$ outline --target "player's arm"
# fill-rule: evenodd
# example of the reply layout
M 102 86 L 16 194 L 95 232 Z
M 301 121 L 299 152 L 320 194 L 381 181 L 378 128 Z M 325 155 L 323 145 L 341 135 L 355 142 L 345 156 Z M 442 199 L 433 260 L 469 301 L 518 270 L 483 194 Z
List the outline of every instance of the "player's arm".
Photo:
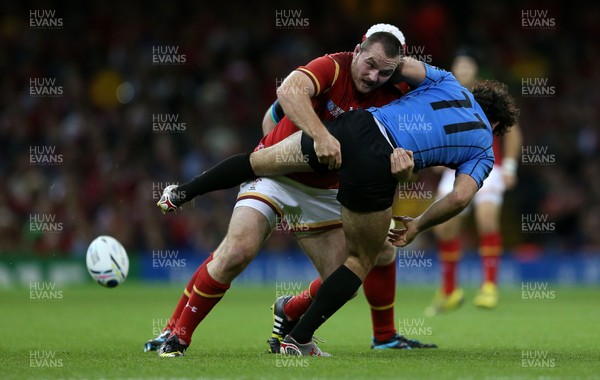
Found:
M 403 222 L 405 228 L 401 229 L 391 229 L 388 235 L 388 239 L 394 246 L 403 247 L 410 243 L 418 233 L 422 232 L 434 226 L 442 223 L 459 214 L 472 200 L 479 187 L 474 178 L 461 172 L 455 179 L 453 190 L 448 194 L 434 203 L 424 212 L 414 219 L 406 216 L 394 216 L 395 220 Z
M 317 94 L 317 90 L 314 83 L 306 73 L 296 70 L 289 75 L 283 82 L 277 91 L 277 98 L 286 116 L 299 128 L 310 136 L 314 141 L 315 151 L 320 163 L 328 164 L 329 169 L 338 169 L 341 164 L 341 150 L 339 142 L 329 133 L 313 109 L 311 98 Z
M 263 118 L 262 124 L 262 128 L 263 136 L 265 136 L 272 130 L 273 130 L 276 125 L 271 116 L 271 111 L 272 105 L 266 112 Z
M 283 110 L 278 100 L 275 100 L 273 104 L 269 107 L 265 114 L 263 118 L 262 127 L 264 137 L 272 130 L 273 130 L 276 125 L 285 115 Z
M 517 182 L 517 178 L 516 174 L 519 161 L 519 157 L 522 145 L 522 132 L 518 123 L 517 122 L 503 137 L 503 146 L 504 148 L 502 166 L 504 183 L 506 188 L 509 189 L 513 188 Z
M 396 83 L 403 81 L 407 83 L 412 87 L 416 87 L 422 84 L 426 77 L 427 71 L 425 65 L 421 62 L 410 57 L 403 57 L 403 58 L 398 68 L 399 75 L 395 74 L 393 76 Z

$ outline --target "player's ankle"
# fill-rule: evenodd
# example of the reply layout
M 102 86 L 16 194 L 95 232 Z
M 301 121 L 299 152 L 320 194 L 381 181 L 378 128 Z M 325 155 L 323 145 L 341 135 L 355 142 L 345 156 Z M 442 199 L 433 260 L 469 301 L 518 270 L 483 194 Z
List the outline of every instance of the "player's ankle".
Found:
M 183 339 L 178 337 L 178 340 L 180 344 L 188 346 L 190 345 L 191 341 L 189 342 Z

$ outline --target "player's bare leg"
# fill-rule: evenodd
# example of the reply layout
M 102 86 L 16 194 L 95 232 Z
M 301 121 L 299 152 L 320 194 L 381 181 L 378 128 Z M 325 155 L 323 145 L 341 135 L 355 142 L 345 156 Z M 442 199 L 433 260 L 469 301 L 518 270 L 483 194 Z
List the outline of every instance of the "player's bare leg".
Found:
M 347 257 L 347 251 L 342 227 L 316 234 L 297 238 L 298 244 L 311 260 L 313 264 L 319 273 L 320 277 L 312 281 L 308 288 L 296 296 L 282 296 L 276 299 L 272 307 L 274 324 L 271 336 L 267 341 L 270 353 L 279 353 L 281 341 L 294 327 L 300 318 L 310 306 L 320 287 L 322 279 L 326 278 L 344 262 Z
M 475 207 L 474 213 L 475 219 L 477 225 L 478 233 L 481 235 L 497 232 L 499 229 L 500 211 L 500 206 L 492 202 L 479 202 Z
M 313 171 L 308 164 L 308 158 L 301 153 L 301 133 L 298 132 L 270 147 L 259 150 L 250 154 L 241 154 L 229 157 L 190 181 L 180 185 L 170 185 L 165 188 L 161 197 L 157 204 L 163 213 L 174 212 L 184 204 L 192 200 L 196 197 L 213 191 L 231 188 L 244 182 L 259 177 L 275 176 L 298 172 L 308 172 Z
M 160 356 L 166 357 L 181 356 L 190 345 L 192 335 L 195 329 L 223 297 L 235 277 L 244 270 L 257 254 L 264 241 L 272 231 L 267 219 L 263 214 L 249 207 L 242 206 L 234 209 L 226 237 L 213 254 L 213 259 L 207 265 L 202 266 L 195 282 L 187 304 L 182 313 L 170 337 L 158 350 Z
M 390 221 L 392 217 L 391 208 L 381 211 L 365 213 L 352 211 L 342 206 L 342 217 L 349 256 L 344 265 L 346 266 L 363 281 L 369 272 L 377 262 L 378 256 L 384 246 Z
M 349 256 L 341 266 L 324 281 L 313 303 L 292 331 L 284 340 L 281 345 L 281 352 L 288 354 L 298 354 L 307 355 L 302 350 L 312 344 L 312 337 L 317 328 L 346 303 L 353 296 L 377 261 L 377 257 L 384 244 L 391 218 L 391 208 L 382 211 L 366 213 L 353 212 L 342 206 L 342 218 Z
M 319 273 L 320 277 L 312 281 L 308 288 L 296 296 L 283 296 L 278 298 L 272 307 L 274 324 L 272 334 L 268 341 L 270 353 L 279 353 L 281 340 L 293 329 L 300 318 L 308 309 L 316 296 L 323 279 L 327 278 L 331 273 L 344 263 L 348 256 L 343 229 L 340 227 L 326 232 L 297 238 L 298 244 L 311 260 L 313 264 Z
M 347 259 L 347 252 L 344 233 L 342 228 L 337 228 L 322 233 L 298 238 L 297 242 L 310 259 L 319 273 L 321 278 L 326 278 L 342 264 Z
M 302 153 L 301 146 L 301 140 L 302 132 L 299 131 L 276 144 L 266 148 L 251 153 L 250 158 L 250 164 L 257 177 L 269 177 L 283 175 L 300 172 L 311 172 L 312 170 L 308 163 L 308 158 Z
M 322 278 L 327 278 L 332 271 L 336 269 L 344 262 L 348 255 L 343 230 L 340 228 L 316 235 L 298 238 L 299 244 L 303 250 L 311 259 L 321 276 L 313 281 L 307 289 L 297 296 L 279 297 L 273 306 L 274 327 L 271 337 L 268 341 L 271 353 L 278 353 L 281 341 L 293 328 L 297 322 L 310 306 L 320 287 Z M 395 258 L 396 254 L 395 249 L 389 242 L 385 241 L 384 245 L 378 256 L 375 267 L 370 271 L 364 283 L 365 296 L 371 307 L 374 336 L 373 348 L 390 348 L 401 349 L 438 347 L 435 345 L 422 343 L 397 334 L 395 327 L 394 306 L 396 275 Z
M 227 234 L 224 240 L 213 254 L 214 258 L 207 266 L 208 272 L 213 279 L 221 283 L 231 283 L 247 266 L 256 256 L 260 248 L 270 233 L 271 229 L 268 221 L 264 215 L 253 208 L 242 206 L 234 209 Z

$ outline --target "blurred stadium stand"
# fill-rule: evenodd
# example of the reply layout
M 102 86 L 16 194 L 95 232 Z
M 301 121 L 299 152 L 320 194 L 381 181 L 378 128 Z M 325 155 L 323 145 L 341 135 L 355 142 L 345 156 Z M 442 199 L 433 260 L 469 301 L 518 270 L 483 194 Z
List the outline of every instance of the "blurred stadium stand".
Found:
M 21 1 L 0 3 L 0 183 L 0 256 L 4 269 L 10 270 L 14 258 L 83 259 L 88 243 L 97 235 L 108 234 L 120 239 L 136 263 L 150 260 L 149 251 L 195 252 L 199 258 L 214 248 L 224 236 L 236 195 L 236 189 L 206 195 L 178 215 L 163 216 L 154 205 L 162 188 L 172 182 L 185 182 L 228 155 L 253 149 L 261 136 L 260 122 L 266 109 L 274 99 L 276 87 L 293 68 L 325 53 L 353 49 L 368 26 L 382 21 L 400 26 L 415 54 L 447 69 L 455 49 L 467 43 L 480 51 L 482 59 L 481 77 L 507 81 L 520 106 L 525 145 L 552 159 L 544 164 L 520 165 L 518 187 L 507 194 L 502 220 L 508 260 L 522 261 L 534 256 L 540 262 L 587 256 L 597 261 L 600 251 L 600 114 L 599 70 L 600 9 L 591 2 L 548 3 L 530 2 L 427 2 L 345 0 L 325 2 L 276 2 L 124 1 L 113 3 L 93 0 L 84 2 Z M 265 246 L 266 258 L 298 256 L 296 242 L 283 233 L 274 233 Z M 548 96 L 523 96 L 524 80 L 539 78 L 553 92 Z M 552 229 L 543 233 L 524 233 L 521 220 L 528 215 L 540 216 Z M 160 117 L 176 118 L 175 130 L 162 130 L 153 123 Z M 523 27 L 524 19 L 554 20 L 552 27 Z M 470 224 L 463 235 L 468 249 L 476 249 L 476 234 Z M 435 259 L 435 247 L 430 237 L 416 244 Z M 179 64 L 157 64 L 155 56 L 168 57 L 167 50 L 179 59 Z M 426 188 L 435 190 L 437 177 L 425 174 Z M 53 93 L 32 94 L 32 86 Z M 535 16 L 527 10 L 546 11 Z M 281 27 L 290 21 L 297 26 Z

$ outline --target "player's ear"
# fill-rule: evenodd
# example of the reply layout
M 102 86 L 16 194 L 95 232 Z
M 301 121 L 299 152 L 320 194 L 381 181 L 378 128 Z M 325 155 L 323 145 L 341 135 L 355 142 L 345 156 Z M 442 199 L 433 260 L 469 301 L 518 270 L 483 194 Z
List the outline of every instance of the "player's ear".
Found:
M 360 53 L 361 49 L 361 44 L 357 44 L 354 50 L 354 54 L 357 55 Z

